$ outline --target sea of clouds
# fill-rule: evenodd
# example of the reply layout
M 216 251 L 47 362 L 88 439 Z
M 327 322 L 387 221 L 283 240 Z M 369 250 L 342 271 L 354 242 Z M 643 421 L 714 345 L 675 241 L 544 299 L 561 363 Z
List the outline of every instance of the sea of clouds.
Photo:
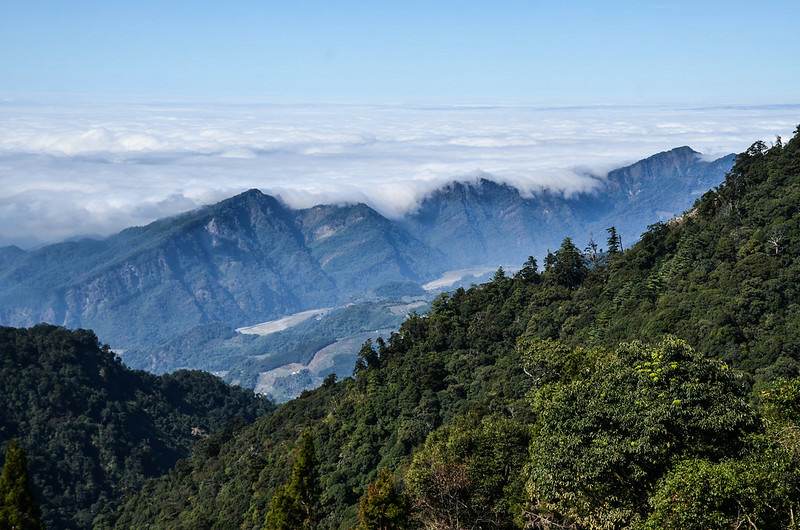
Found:
M 283 103 L 229 102 L 46 101 L 11 97 L 0 100 L 0 245 L 17 244 L 25 249 L 82 235 L 101 236 L 220 200 L 253 187 L 278 196 L 294 208 L 333 202 L 365 202 L 391 218 L 411 211 L 430 190 L 454 180 L 469 180 L 484 176 L 512 184 L 528 195 L 545 188 L 569 194 L 593 188 L 606 172 L 667 149 L 687 145 L 711 158 L 742 151 L 756 140 L 774 141 L 776 135 L 790 138 L 800 120 L 800 105 L 738 106 L 647 105 L 543 106 L 517 104 L 492 105 Z

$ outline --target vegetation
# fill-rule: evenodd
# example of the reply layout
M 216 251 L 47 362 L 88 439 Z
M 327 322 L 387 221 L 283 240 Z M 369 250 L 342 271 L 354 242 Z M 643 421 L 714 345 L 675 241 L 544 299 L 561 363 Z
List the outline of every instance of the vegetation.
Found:
M 0 478 L 0 528 L 33 530 L 45 528 L 40 519 L 40 511 L 34 500 L 34 496 L 30 488 L 25 451 L 20 447 L 18 439 L 13 439 L 9 443 L 6 451 L 2 474 Z
M 616 230 L 610 230 L 606 252 L 590 241 L 588 256 L 569 238 L 545 258 L 543 272 L 531 257 L 514 277 L 499 269 L 488 283 L 437 297 L 426 315 L 411 314 L 396 333 L 362 346 L 351 377 L 335 378 L 247 424 L 253 416 L 221 425 L 235 409 L 253 412 L 259 401 L 206 375 L 186 371 L 159 378 L 128 370 L 89 332 L 41 326 L 28 330 L 2 329 L 3 396 L 10 396 L 0 427 L 3 439 L 20 438 L 29 451 L 34 494 L 55 527 L 140 528 L 649 528 L 797 528 L 800 505 L 800 261 L 800 127 L 792 140 L 769 147 L 759 142 L 738 157 L 724 184 L 703 196 L 684 217 L 651 227 L 638 244 L 624 250 Z M 223 425 L 214 435 L 192 437 L 191 426 L 210 432 Z M 142 485 L 145 476 L 165 474 Z
M 42 510 L 42 520 L 47 528 L 87 528 L 102 508 L 125 493 L 137 491 L 146 479 L 166 472 L 178 459 L 187 455 L 196 441 L 217 430 L 226 422 L 238 416 L 250 421 L 272 409 L 272 404 L 248 391 L 231 387 L 207 373 L 182 371 L 160 377 L 127 369 L 106 346 L 101 347 L 93 333 L 85 330 L 70 331 L 50 325 L 41 325 L 28 329 L 0 328 L 0 394 L 4 398 L 0 411 L 0 443 L 7 443 L 12 459 L 6 459 L 4 475 L 21 466 L 17 442 L 26 449 L 32 491 Z
M 790 142 L 769 147 L 759 143 L 740 155 L 725 184 L 703 196 L 689 213 L 669 223 L 653 225 L 638 244 L 624 251 L 616 231 L 609 230 L 609 250 L 594 249 L 588 261 L 569 238 L 545 260 L 543 272 L 532 257 L 513 278 L 500 269 L 489 283 L 438 297 L 425 316 L 411 315 L 395 335 L 363 346 L 353 375 L 337 383 L 332 379 L 249 426 L 241 425 L 200 442 L 191 457 L 126 500 L 105 522 L 123 528 L 263 527 L 295 480 L 299 450 L 312 437 L 321 496 L 314 503 L 318 528 L 434 527 L 439 528 L 797 528 L 794 516 L 800 506 L 800 381 L 797 377 L 800 246 L 800 129 Z

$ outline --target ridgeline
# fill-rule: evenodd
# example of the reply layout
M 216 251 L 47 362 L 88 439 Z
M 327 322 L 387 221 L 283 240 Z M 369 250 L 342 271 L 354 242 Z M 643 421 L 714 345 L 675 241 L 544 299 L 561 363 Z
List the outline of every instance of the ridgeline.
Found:
M 800 381 L 797 377 L 800 341 L 800 127 L 791 141 L 768 146 L 759 141 L 738 157 L 724 184 L 702 196 L 684 216 L 651 226 L 636 246 L 623 250 L 612 231 L 604 250 L 590 244 L 583 251 L 568 239 L 546 258 L 542 272 L 531 258 L 513 278 L 498 270 L 491 282 L 438 297 L 427 315 L 413 315 L 390 338 L 363 345 L 353 376 L 338 382 L 333 378 L 248 425 L 238 422 L 199 442 L 190 456 L 94 520 L 99 528 L 476 528 L 796 528 L 795 514 L 800 513 Z

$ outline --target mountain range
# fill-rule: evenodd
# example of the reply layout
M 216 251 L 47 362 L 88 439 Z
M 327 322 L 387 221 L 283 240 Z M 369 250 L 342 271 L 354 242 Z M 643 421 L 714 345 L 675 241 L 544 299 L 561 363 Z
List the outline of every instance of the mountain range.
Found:
M 254 189 L 221 202 L 141 227 L 130 228 L 107 238 L 69 241 L 29 251 L 10 246 L 0 249 L 0 325 L 28 326 L 43 322 L 74 328 L 91 328 L 118 351 L 161 343 L 199 324 L 221 322 L 232 328 L 252 325 L 300 311 L 346 304 L 390 282 L 407 281 L 422 285 L 449 270 L 480 265 L 516 264 L 556 247 L 565 234 L 581 242 L 613 225 L 631 243 L 649 224 L 687 209 L 698 190 L 706 190 L 720 183 L 733 161 L 733 154 L 708 163 L 687 146 L 655 155 L 597 179 L 597 190 L 568 196 L 547 190 L 528 197 L 512 186 L 483 179 L 473 182 L 453 182 L 424 198 L 417 209 L 400 220 L 389 220 L 365 204 L 322 205 L 294 210 L 275 198 Z

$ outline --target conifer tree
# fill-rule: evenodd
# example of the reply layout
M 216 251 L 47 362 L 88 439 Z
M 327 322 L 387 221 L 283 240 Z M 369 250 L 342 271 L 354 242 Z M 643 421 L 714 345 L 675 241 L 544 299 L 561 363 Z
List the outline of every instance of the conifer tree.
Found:
M 0 528 L 18 530 L 43 530 L 44 527 L 40 519 L 40 512 L 28 483 L 27 461 L 25 451 L 20 446 L 17 438 L 10 440 L 5 457 L 5 462 L 0 479 Z
M 610 257 L 622 251 L 621 243 L 621 239 L 619 235 L 615 226 L 612 226 L 606 229 L 609 235 L 607 241 L 607 251 Z
M 408 508 L 406 499 L 396 489 L 392 472 L 387 468 L 381 468 L 378 473 L 376 481 L 368 486 L 367 492 L 361 497 L 359 515 L 359 524 L 355 530 L 386 530 L 406 528 L 408 521 Z
M 301 444 L 291 477 L 287 484 L 279 487 L 272 499 L 269 512 L 266 517 L 264 528 L 268 530 L 313 529 L 317 520 L 317 506 L 319 498 L 319 480 L 318 463 L 314 449 L 313 438 L 309 430 L 303 432 Z

